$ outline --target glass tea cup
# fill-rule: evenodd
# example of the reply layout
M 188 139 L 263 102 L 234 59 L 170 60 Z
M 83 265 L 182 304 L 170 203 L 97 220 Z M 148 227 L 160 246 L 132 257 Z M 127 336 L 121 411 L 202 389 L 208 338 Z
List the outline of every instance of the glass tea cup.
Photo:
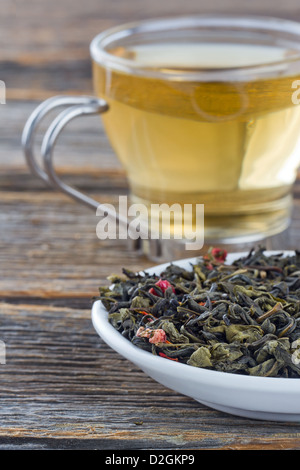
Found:
M 100 114 L 109 140 L 124 168 L 129 182 L 131 203 L 148 208 L 144 220 L 144 230 L 148 229 L 150 213 L 160 235 L 151 249 L 156 253 L 153 257 L 163 257 L 181 248 L 185 233 L 196 233 L 204 228 L 205 243 L 235 243 L 255 241 L 280 232 L 289 226 L 292 203 L 292 189 L 300 159 L 300 109 L 298 102 L 297 89 L 300 85 L 300 24 L 276 18 L 217 15 L 195 16 L 142 21 L 110 29 L 98 35 L 92 42 L 90 48 L 92 62 L 95 96 L 70 97 L 66 96 L 50 98 L 36 109 L 27 122 L 23 134 L 23 145 L 28 163 L 33 172 L 46 182 L 95 210 L 100 202 L 63 183 L 53 168 L 53 149 L 60 133 L 67 123 L 78 116 Z M 36 127 L 48 112 L 60 106 L 65 108 L 52 123 L 45 135 L 41 150 L 45 167 L 39 166 L 33 153 L 33 142 Z M 188 205 L 204 207 L 204 227 L 199 227 L 195 216 L 182 220 L 182 209 Z M 118 221 L 128 227 L 128 218 L 119 212 Z M 172 208 L 172 214 L 164 219 L 163 211 Z M 115 216 L 115 212 L 106 207 L 108 215 Z

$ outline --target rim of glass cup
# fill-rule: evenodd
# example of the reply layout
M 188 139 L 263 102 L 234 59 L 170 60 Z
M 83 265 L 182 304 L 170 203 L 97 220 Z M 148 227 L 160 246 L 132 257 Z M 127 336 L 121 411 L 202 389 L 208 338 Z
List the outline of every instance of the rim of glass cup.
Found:
M 106 68 L 125 72 L 131 75 L 143 75 L 149 77 L 154 77 L 166 80 L 198 80 L 218 78 L 227 79 L 229 74 L 231 78 L 239 80 L 245 76 L 268 73 L 283 65 L 300 61 L 300 23 L 290 20 L 275 17 L 246 15 L 247 16 L 219 14 L 217 15 L 197 15 L 151 19 L 127 23 L 107 29 L 96 36 L 90 44 L 90 52 L 92 60 Z M 295 39 L 294 46 L 297 52 L 279 61 L 233 67 L 222 67 L 214 69 L 204 68 L 200 71 L 192 72 L 180 71 L 170 74 L 142 64 L 136 61 L 110 54 L 106 49 L 112 42 L 120 41 L 136 34 L 149 33 L 177 30 L 181 28 L 195 28 L 202 27 L 225 28 L 230 31 L 229 27 L 245 31 L 253 29 L 267 33 L 287 33 Z

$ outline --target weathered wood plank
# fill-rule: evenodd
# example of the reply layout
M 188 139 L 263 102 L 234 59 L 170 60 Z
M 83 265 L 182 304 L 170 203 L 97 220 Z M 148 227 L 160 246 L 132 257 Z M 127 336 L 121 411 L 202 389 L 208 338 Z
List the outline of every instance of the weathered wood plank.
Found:
M 0 426 L 0 447 L 9 443 L 21 447 L 30 444 L 39 447 L 69 447 L 135 449 L 167 448 L 172 449 L 248 449 L 299 448 L 300 427 L 297 423 L 271 423 L 235 417 L 210 409 L 157 383 L 106 346 L 92 328 L 89 309 L 35 305 L 0 303 L 0 336 L 7 348 L 6 365 L 0 365 L 1 382 L 0 387 L 1 415 Z
M 1 14 L 2 24 L 0 34 L 0 39 L 2 46 L 0 60 L 0 78 L 6 82 L 8 99 L 35 99 L 40 100 L 56 93 L 91 93 L 92 87 L 89 45 L 94 36 L 112 26 L 147 18 L 173 16 L 202 13 L 202 14 L 215 12 L 269 15 L 298 20 L 300 16 L 297 0 L 288 0 L 283 3 L 279 0 L 273 0 L 271 6 L 268 0 L 253 0 L 247 3 L 236 0 L 213 0 L 208 3 L 191 0 L 183 6 L 182 0 L 172 0 L 171 6 L 168 2 L 134 0 L 122 1 L 88 0 L 84 2 L 75 2 L 71 0 L 54 0 L 50 3 L 45 0 L 31 0 L 25 4 L 20 0 L 1 0 Z
M 42 197 L 37 199 L 36 192 L 11 192 L 0 193 L 1 206 L 0 217 L 1 228 L 0 239 L 0 295 L 7 297 L 15 296 L 56 297 L 86 297 L 96 295 L 98 286 L 106 282 L 107 276 L 114 272 L 120 273 L 123 266 L 136 271 L 154 265 L 151 261 L 131 251 L 126 241 L 112 240 L 99 240 L 96 235 L 96 228 L 99 218 L 91 211 L 71 201 L 65 196 L 53 191 L 45 192 Z M 267 248 L 282 249 L 294 249 L 298 247 L 299 211 L 297 202 L 292 226 L 287 232 L 263 241 Z M 116 195 L 106 194 L 95 194 L 96 199 L 117 205 L 118 200 Z M 235 251 L 249 250 L 254 244 L 241 244 L 226 248 Z M 182 257 L 193 256 L 190 252 Z

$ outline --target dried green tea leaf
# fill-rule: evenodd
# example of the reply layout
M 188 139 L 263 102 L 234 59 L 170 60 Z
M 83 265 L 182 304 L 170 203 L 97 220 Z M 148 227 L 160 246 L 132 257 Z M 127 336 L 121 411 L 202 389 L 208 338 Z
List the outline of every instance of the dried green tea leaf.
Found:
M 210 360 L 211 356 L 209 349 L 205 347 L 201 347 L 195 351 L 191 356 L 187 363 L 188 364 L 195 367 L 199 367 L 208 368 L 212 367 L 212 364 Z
M 242 325 L 232 324 L 226 328 L 226 338 L 229 343 L 236 341 L 240 343 L 251 343 L 258 340 L 263 336 L 264 332 L 260 326 L 250 325 Z
M 270 359 L 252 368 L 249 368 L 249 375 L 268 377 L 276 377 L 279 371 L 282 367 L 282 364 L 278 363 L 275 359 Z
M 158 274 L 137 273 L 124 269 L 121 276 L 114 275 L 110 278 L 112 286 L 99 288 L 99 297 L 108 311 L 108 319 L 119 332 L 136 346 L 153 354 L 194 366 L 230 373 L 269 377 L 300 378 L 300 251 L 285 257 L 281 253 L 266 255 L 263 246 L 229 264 L 224 263 L 223 251 L 221 257 L 214 257 L 220 250 L 214 248 L 187 269 L 172 263 L 166 267 L 165 271 Z M 164 340 L 157 344 L 152 344 L 147 337 L 138 337 L 137 331 L 164 331 Z
M 161 323 L 161 328 L 165 331 L 171 342 L 176 343 L 189 343 L 189 338 L 183 334 L 179 333 L 174 324 L 168 320 L 166 320 Z
M 142 309 L 147 309 L 150 305 L 150 300 L 149 298 L 145 298 L 141 296 L 137 296 L 133 298 L 131 302 L 131 308 Z
M 231 343 L 232 344 L 221 343 L 217 343 L 212 346 L 211 351 L 211 355 L 214 360 L 221 360 L 221 361 L 225 360 L 229 362 L 233 362 L 237 360 L 239 358 L 243 356 L 243 352 L 241 347 L 239 345 Z

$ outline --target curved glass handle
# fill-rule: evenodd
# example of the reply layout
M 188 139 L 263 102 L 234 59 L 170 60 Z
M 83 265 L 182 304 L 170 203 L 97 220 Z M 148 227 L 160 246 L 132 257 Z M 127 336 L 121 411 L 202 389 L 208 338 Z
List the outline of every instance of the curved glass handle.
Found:
M 60 134 L 67 124 L 76 117 L 103 113 L 109 109 L 108 105 L 104 100 L 86 96 L 77 97 L 63 96 L 57 96 L 49 99 L 40 104 L 31 115 L 25 125 L 22 136 L 22 144 L 27 162 L 32 172 L 44 181 L 48 186 L 57 188 L 75 200 L 94 210 L 101 210 L 114 220 L 117 218 L 119 224 L 126 228 L 128 232 L 130 244 L 132 249 L 141 251 L 153 260 L 170 259 L 174 259 L 174 255 L 179 245 L 169 240 L 165 242 L 159 239 L 147 239 L 148 227 L 140 227 L 141 239 L 130 237 L 132 229 L 134 235 L 137 235 L 128 221 L 127 215 L 117 214 L 109 205 L 101 204 L 97 201 L 65 183 L 60 179 L 55 170 L 53 164 L 53 153 L 55 145 Z M 60 107 L 65 107 L 52 122 L 48 128 L 44 136 L 41 149 L 41 153 L 43 158 L 43 168 L 39 165 L 35 157 L 33 149 L 36 131 L 39 124 L 49 112 Z
M 77 117 L 102 113 L 108 110 L 108 105 L 104 100 L 86 96 L 79 97 L 59 96 L 48 99 L 40 104 L 31 115 L 25 125 L 22 136 L 22 143 L 26 159 L 29 166 L 33 173 L 44 181 L 47 185 L 57 188 L 77 201 L 95 210 L 102 206 L 99 202 L 84 194 L 63 182 L 58 176 L 53 166 L 53 151 L 58 137 L 66 125 L 72 120 Z M 41 151 L 43 159 L 44 168 L 40 167 L 33 152 L 34 140 L 37 127 L 47 114 L 54 109 L 62 106 L 66 107 L 53 121 L 46 132 L 42 144 Z M 102 208 L 107 215 L 115 218 L 117 214 L 104 204 Z M 127 219 L 118 214 L 119 223 L 124 223 L 127 228 L 128 223 Z
M 48 185 L 52 186 L 51 182 L 46 172 L 38 165 L 33 152 L 33 148 L 36 129 L 45 116 L 50 113 L 53 109 L 64 106 L 84 105 L 85 104 L 95 102 L 95 98 L 83 97 L 56 96 L 58 97 L 53 97 L 41 103 L 31 114 L 25 125 L 22 136 L 22 144 L 27 162 L 30 168 L 34 174 L 42 179 Z

